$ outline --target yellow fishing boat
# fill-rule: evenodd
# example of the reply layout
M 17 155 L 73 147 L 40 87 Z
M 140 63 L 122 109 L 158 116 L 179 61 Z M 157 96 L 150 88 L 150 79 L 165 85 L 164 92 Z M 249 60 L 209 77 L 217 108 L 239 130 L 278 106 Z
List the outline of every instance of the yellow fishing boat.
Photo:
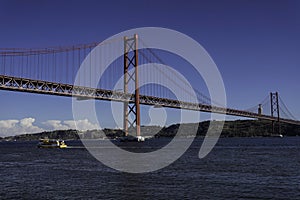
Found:
M 37 147 L 40 148 L 66 148 L 67 146 L 63 140 L 51 139 L 40 139 L 38 144 Z

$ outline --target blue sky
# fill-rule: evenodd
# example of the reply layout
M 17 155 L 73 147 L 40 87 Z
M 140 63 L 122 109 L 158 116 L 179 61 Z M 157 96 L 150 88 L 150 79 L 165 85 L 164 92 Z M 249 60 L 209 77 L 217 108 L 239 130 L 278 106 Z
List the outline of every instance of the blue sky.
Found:
M 217 65 L 222 75 L 226 89 L 228 106 L 235 108 L 248 108 L 258 104 L 270 91 L 278 91 L 281 97 L 295 116 L 300 120 L 300 109 L 299 104 L 300 96 L 299 89 L 300 55 L 300 1 L 235 1 L 231 0 L 227 1 L 123 1 L 73 1 L 1 0 L 0 5 L 0 16 L 1 32 L 0 42 L 1 48 L 8 47 L 15 47 L 36 48 L 52 46 L 63 46 L 101 41 L 115 34 L 132 28 L 152 26 L 170 28 L 186 34 L 200 43 L 209 53 Z M 0 125 L 3 135 L 15 134 L 57 128 L 66 128 L 72 118 L 72 104 L 69 98 L 0 91 L 1 99 L 1 108 Z M 105 102 L 99 104 L 102 113 L 109 112 Z M 87 126 L 94 127 L 93 122 L 86 122 Z M 103 122 L 110 126 L 109 122 Z

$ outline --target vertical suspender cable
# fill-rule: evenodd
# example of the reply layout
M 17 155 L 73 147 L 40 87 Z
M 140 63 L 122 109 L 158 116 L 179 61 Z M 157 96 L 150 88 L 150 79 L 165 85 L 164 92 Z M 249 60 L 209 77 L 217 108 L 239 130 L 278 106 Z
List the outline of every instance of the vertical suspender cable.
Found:
M 80 50 L 81 50 L 79 46 L 78 53 L 78 66 L 77 70 L 78 78 L 78 85 L 82 85 L 80 83 L 80 73 L 78 73 L 80 69 Z
M 83 70 L 84 74 L 83 72 L 82 82 L 83 80 L 83 85 L 86 86 L 86 67 L 84 67 Z M 81 62 L 84 62 L 86 55 L 86 48 L 84 44 L 83 50 L 83 54 Z
M 37 52 L 37 80 L 40 80 L 40 76 L 39 78 L 40 72 L 40 54 L 41 53 Z
M 72 52 L 72 57 L 71 61 L 72 59 L 71 73 L 71 83 L 73 86 L 74 82 L 74 74 L 75 60 L 75 49 L 73 45 Z
M 66 81 L 65 79 L 66 82 L 64 83 L 69 84 L 68 80 L 69 74 L 69 69 L 68 71 L 69 65 L 69 50 L 67 50 L 66 53 Z
M 6 69 L 5 71 L 6 65 L 6 53 L 4 53 L 3 56 L 3 65 L 4 75 L 6 75 Z
M 56 53 L 54 49 L 53 51 L 53 72 L 52 77 L 53 75 L 52 80 L 53 82 L 57 82 L 56 69 Z
M 89 55 L 88 53 L 89 57 L 90 68 L 89 72 L 90 71 L 89 75 L 90 83 L 90 87 L 92 87 L 92 62 L 91 49 L 91 45 L 89 48 Z

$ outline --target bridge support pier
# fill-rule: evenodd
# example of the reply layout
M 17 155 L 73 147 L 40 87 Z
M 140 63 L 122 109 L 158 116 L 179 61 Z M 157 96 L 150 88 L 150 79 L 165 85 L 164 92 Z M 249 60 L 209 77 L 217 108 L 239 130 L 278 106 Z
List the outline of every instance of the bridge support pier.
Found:
M 272 93 L 271 91 L 270 95 L 271 105 L 271 116 L 274 117 L 275 117 L 276 114 L 277 119 L 276 121 L 272 121 L 272 135 L 279 135 L 281 134 L 280 119 L 279 105 L 278 96 L 278 92 Z M 277 129 L 276 126 L 276 122 L 277 124 Z
M 138 138 L 140 137 L 140 97 L 139 92 L 138 69 L 138 37 L 136 33 L 132 38 L 124 37 L 124 93 L 128 95 L 128 87 L 130 83 L 134 82 L 134 102 L 132 103 L 128 101 L 129 102 L 124 102 L 124 122 L 123 120 L 124 132 L 125 136 L 128 136 L 130 131 L 135 129 L 135 133 Z M 130 116 L 134 116 L 134 118 L 130 120 Z M 132 72 L 128 71 L 133 68 Z

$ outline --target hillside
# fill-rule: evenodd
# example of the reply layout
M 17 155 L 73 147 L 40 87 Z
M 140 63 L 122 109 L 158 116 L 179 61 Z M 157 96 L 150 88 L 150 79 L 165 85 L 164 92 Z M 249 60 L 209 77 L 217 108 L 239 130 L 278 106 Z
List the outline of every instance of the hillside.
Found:
M 167 127 L 149 126 L 141 126 L 141 132 L 143 136 L 168 137 L 174 137 L 178 131 L 180 126 L 180 132 L 181 136 L 189 136 L 196 131 L 198 136 L 204 136 L 206 135 L 209 124 L 212 123 L 212 130 L 219 126 L 220 126 L 221 122 L 217 121 L 206 121 L 198 123 L 176 124 L 171 125 Z M 272 128 L 270 121 L 252 120 L 238 120 L 234 121 L 227 121 L 225 122 L 221 136 L 224 137 L 249 137 L 270 136 Z M 49 138 L 66 140 L 91 139 L 97 139 L 105 137 L 99 130 L 78 131 L 76 130 L 57 130 L 55 131 L 44 132 L 32 134 L 26 134 L 1 138 L 0 137 L 0 141 L 25 141 L 38 140 L 41 138 Z M 285 124 L 281 124 L 281 134 L 288 136 L 300 136 L 300 125 Z M 123 131 L 119 129 L 103 129 L 103 131 L 108 138 L 114 138 L 123 136 Z
M 221 136 L 224 137 L 264 137 L 271 136 L 272 130 L 271 121 L 253 120 L 237 120 L 235 121 L 226 121 L 224 124 Z M 162 136 L 173 137 L 177 132 L 179 125 L 182 129 L 182 134 L 187 133 L 186 135 L 191 132 L 198 128 L 197 132 L 197 136 L 205 136 L 209 126 L 212 122 L 212 130 L 221 125 L 221 121 L 205 121 L 200 123 L 179 124 L 175 124 L 165 128 L 159 133 L 158 132 L 157 136 Z M 300 126 L 291 124 L 281 124 L 281 129 L 280 133 L 285 136 L 300 136 Z M 279 128 L 276 123 L 276 128 Z

